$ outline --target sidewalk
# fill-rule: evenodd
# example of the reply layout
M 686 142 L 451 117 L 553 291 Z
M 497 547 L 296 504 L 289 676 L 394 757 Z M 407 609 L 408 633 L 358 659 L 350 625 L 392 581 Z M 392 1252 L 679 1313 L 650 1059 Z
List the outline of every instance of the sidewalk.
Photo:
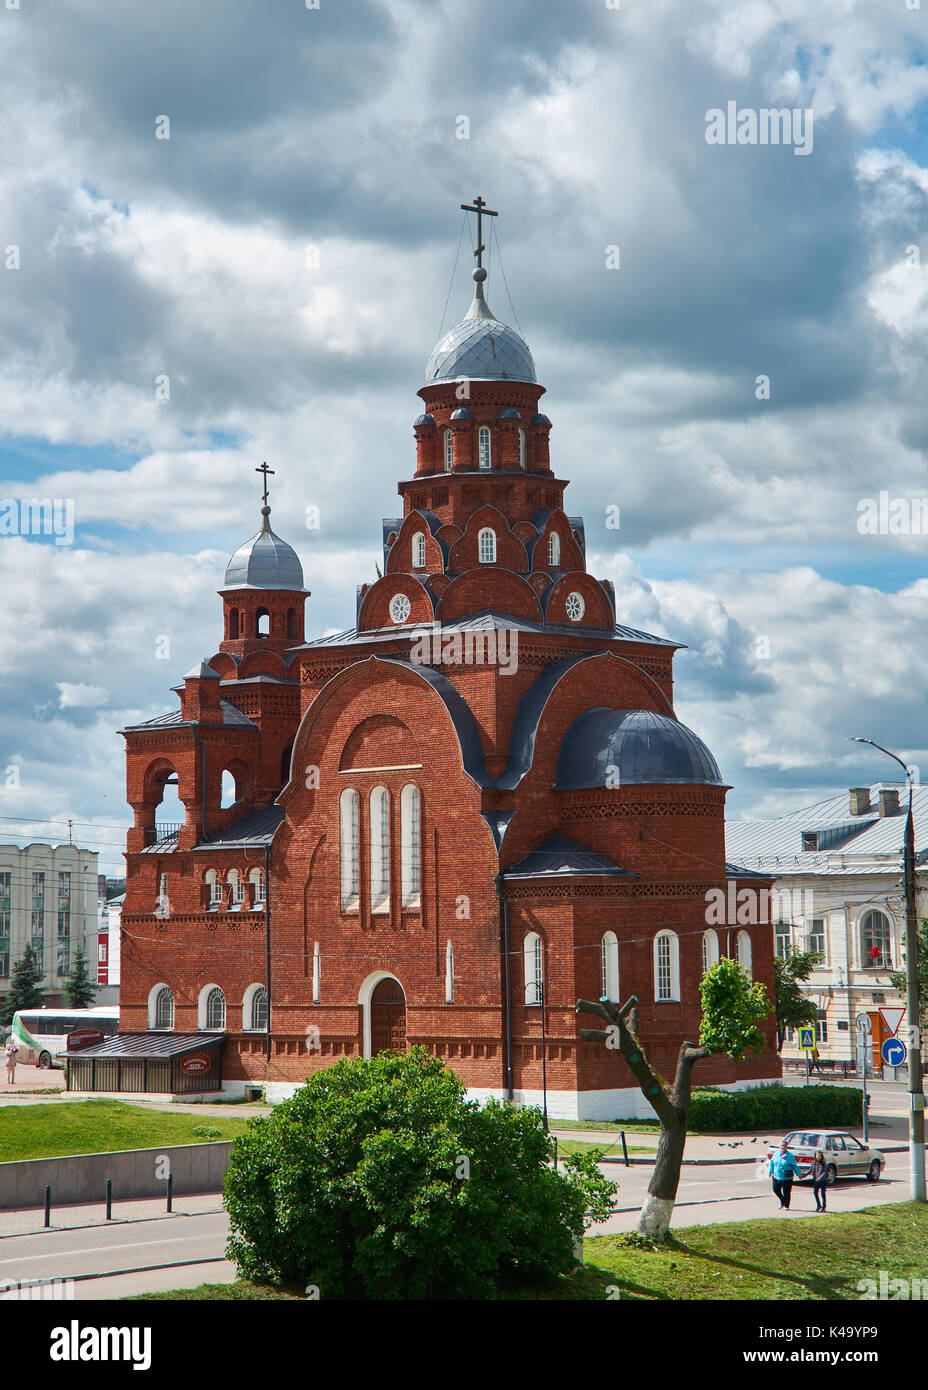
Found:
M 84 1204 L 52 1207 L 49 1231 L 58 1231 L 96 1226 L 108 1227 L 148 1220 L 163 1219 L 168 1215 L 165 1197 L 115 1200 L 112 1206 L 112 1220 L 106 1221 L 104 1202 L 100 1200 Z M 0 1212 L 0 1244 L 4 1237 L 40 1233 L 45 1230 L 43 1207 Z M 174 1196 L 172 1214 L 179 1217 L 224 1211 L 221 1192 Z

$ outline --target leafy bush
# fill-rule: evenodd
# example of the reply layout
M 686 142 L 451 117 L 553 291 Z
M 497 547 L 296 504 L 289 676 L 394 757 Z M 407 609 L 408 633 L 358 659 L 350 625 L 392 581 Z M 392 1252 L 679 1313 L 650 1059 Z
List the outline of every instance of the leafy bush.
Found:
M 788 1087 L 776 1084 L 749 1088 L 736 1092 L 697 1090 L 693 1092 L 689 1118 L 689 1130 L 708 1132 L 733 1132 L 766 1128 L 777 1129 L 805 1126 L 838 1127 L 859 1123 L 862 1112 L 862 1094 L 859 1089 L 824 1085 L 818 1086 Z
M 209 1140 L 220 1138 L 221 1130 L 208 1126 L 195 1126 L 192 1131 L 192 1135 Z
M 382 1053 L 372 1060 L 347 1059 L 314 1074 L 297 1093 L 268 1116 L 251 1120 L 247 1132 L 233 1142 L 225 1183 L 225 1204 L 232 1220 L 227 1252 L 244 1277 L 316 1284 L 323 1298 L 399 1299 L 492 1297 L 503 1280 L 549 1280 L 574 1268 L 574 1245 L 591 1218 L 604 1218 L 617 1188 L 598 1171 L 589 1153 L 571 1156 L 558 1174 L 550 1165 L 552 1146 L 536 1109 L 516 1109 L 491 1100 L 484 1107 L 466 1100 L 463 1082 L 419 1047 L 403 1054 Z

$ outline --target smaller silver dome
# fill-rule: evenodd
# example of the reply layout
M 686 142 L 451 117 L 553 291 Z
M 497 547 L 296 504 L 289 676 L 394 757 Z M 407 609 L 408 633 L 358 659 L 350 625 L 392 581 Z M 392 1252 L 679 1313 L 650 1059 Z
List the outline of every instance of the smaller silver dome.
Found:
M 496 417 L 498 420 L 513 419 L 521 420 L 521 414 L 515 407 L 509 406 L 501 409 Z
M 531 423 L 535 425 L 544 425 L 551 426 L 551 421 L 544 413 L 536 413 L 532 418 Z
M 473 420 L 474 418 L 472 413 L 467 407 L 459 407 L 451 413 L 451 420 Z
M 418 416 L 414 422 L 414 427 L 421 426 L 434 426 L 436 422 L 432 414 L 430 413 L 426 413 Z
M 272 531 L 269 523 L 270 507 L 266 505 L 262 509 L 263 521 L 261 530 L 234 553 L 227 566 L 224 583 L 224 589 L 237 588 L 303 590 L 304 582 L 301 563 L 294 549 Z

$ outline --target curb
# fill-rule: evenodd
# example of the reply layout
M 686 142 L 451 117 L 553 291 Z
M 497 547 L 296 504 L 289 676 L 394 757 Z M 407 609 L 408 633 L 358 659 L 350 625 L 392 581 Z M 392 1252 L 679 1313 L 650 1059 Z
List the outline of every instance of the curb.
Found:
M 80 1282 L 118 1277 L 143 1272 L 152 1272 L 156 1270 L 178 1268 L 215 1263 L 227 1263 L 226 1256 L 179 1261 L 89 1274 L 78 1274 L 61 1276 L 59 1282 Z M 18 1282 L 19 1288 L 45 1286 L 50 1282 L 46 1279 L 37 1278 Z
M 761 1149 L 752 1154 L 732 1157 L 692 1158 L 682 1160 L 682 1166 L 713 1166 L 739 1164 L 754 1164 L 760 1159 L 766 1160 L 766 1155 Z M 655 1160 L 651 1158 L 629 1157 L 628 1166 L 651 1166 Z M 885 1146 L 879 1150 L 884 1154 L 908 1152 L 908 1145 Z M 615 1163 L 625 1167 L 625 1160 L 621 1157 L 604 1155 L 598 1162 L 605 1163 Z

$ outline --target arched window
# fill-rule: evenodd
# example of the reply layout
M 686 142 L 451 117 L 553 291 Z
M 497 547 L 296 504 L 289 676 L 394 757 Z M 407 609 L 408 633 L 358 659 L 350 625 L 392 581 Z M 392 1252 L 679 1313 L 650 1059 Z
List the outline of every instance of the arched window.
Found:
M 229 611 L 229 638 L 233 640 L 239 638 L 239 617 L 238 610 L 234 608 Z
M 410 784 L 403 788 L 401 796 L 401 847 L 402 899 L 403 907 L 418 907 L 420 902 L 421 876 L 421 836 L 420 793 L 417 786 Z
M 526 462 L 526 439 L 524 430 L 520 428 L 518 431 L 518 465 L 520 469 L 524 469 Z
M 231 807 L 235 804 L 236 798 L 236 785 L 234 775 L 228 770 L 223 770 L 221 777 L 221 794 L 220 807 L 223 809 Z
M 619 946 L 617 936 L 610 931 L 604 934 L 601 945 L 602 985 L 602 995 L 615 1004 L 619 1002 Z
M 478 457 L 480 469 L 490 469 L 492 460 L 491 455 L 491 432 L 488 426 L 484 425 L 479 427 L 478 434 Z
M 541 937 L 536 933 L 528 933 L 524 941 L 525 1005 L 540 1005 L 543 1001 L 543 951 Z
M 491 528 L 484 528 L 479 531 L 478 538 L 478 555 L 480 563 L 495 563 L 497 556 L 497 540 L 495 531 Z
M 161 986 L 156 996 L 153 1013 L 152 1025 L 155 1030 L 168 1031 L 172 1030 L 174 1026 L 174 994 L 168 986 Z
M 319 942 L 314 942 L 313 957 L 312 992 L 312 998 L 314 1003 L 318 1003 L 320 999 L 321 977 L 321 960 Z
M 413 567 L 419 569 L 424 568 L 426 563 L 426 545 L 425 536 L 423 532 L 418 532 L 413 535 L 412 542 L 412 559 Z
M 670 931 L 662 931 L 656 936 L 654 946 L 654 967 L 655 1001 L 660 1002 L 680 1001 L 679 948 L 679 942 L 676 934 Z
M 560 563 L 560 538 L 558 532 L 552 532 L 549 537 L 548 552 L 548 564 L 553 567 L 559 567 Z
M 249 881 L 252 886 L 252 904 L 254 907 L 263 906 L 265 902 L 265 886 L 264 873 L 263 869 L 256 867 L 249 872 Z
M 204 879 L 208 889 L 209 901 L 209 906 L 218 906 L 222 901 L 222 884 L 218 872 L 214 869 L 208 869 L 205 874 Z
M 892 969 L 892 947 L 891 924 L 886 914 L 878 910 L 869 910 L 862 917 L 860 923 L 860 963 L 862 969 Z
M 750 935 L 743 930 L 738 932 L 736 940 L 737 959 L 740 966 L 750 977 L 752 973 L 752 947 Z
M 259 608 L 256 614 L 256 637 L 268 637 L 270 634 L 270 618 L 269 611 L 265 608 Z
M 340 802 L 341 901 L 343 911 L 357 910 L 359 900 L 359 794 L 353 789 L 346 789 L 341 793 Z
M 226 1001 L 224 993 L 221 988 L 214 986 L 209 989 L 205 1004 L 205 1030 L 210 1031 L 221 1031 L 225 1029 L 226 1023 Z
M 444 438 L 444 453 L 445 467 L 447 471 L 451 471 L 453 464 L 453 432 L 449 429 L 444 431 L 443 440 Z
M 370 794 L 370 865 L 371 911 L 387 911 L 389 907 L 390 869 L 390 843 L 389 798 L 385 787 L 375 787 Z
M 229 888 L 229 900 L 230 906 L 239 906 L 244 902 L 245 896 L 245 890 L 240 871 L 234 868 L 229 870 L 227 877 L 227 881 Z
M 266 1031 L 268 1020 L 268 997 L 266 988 L 261 985 L 252 985 L 246 993 L 243 1010 L 243 1027 L 245 1031 Z
M 702 970 L 704 974 L 719 961 L 719 943 L 717 933 L 712 929 L 708 929 L 702 935 Z
M 450 1004 L 454 1002 L 454 969 L 453 950 L 452 943 L 449 938 L 446 946 L 445 969 L 445 1001 Z
M 159 876 L 159 888 L 155 906 L 154 915 L 161 919 L 167 919 L 170 914 L 170 907 L 167 884 L 167 874 L 162 872 Z

